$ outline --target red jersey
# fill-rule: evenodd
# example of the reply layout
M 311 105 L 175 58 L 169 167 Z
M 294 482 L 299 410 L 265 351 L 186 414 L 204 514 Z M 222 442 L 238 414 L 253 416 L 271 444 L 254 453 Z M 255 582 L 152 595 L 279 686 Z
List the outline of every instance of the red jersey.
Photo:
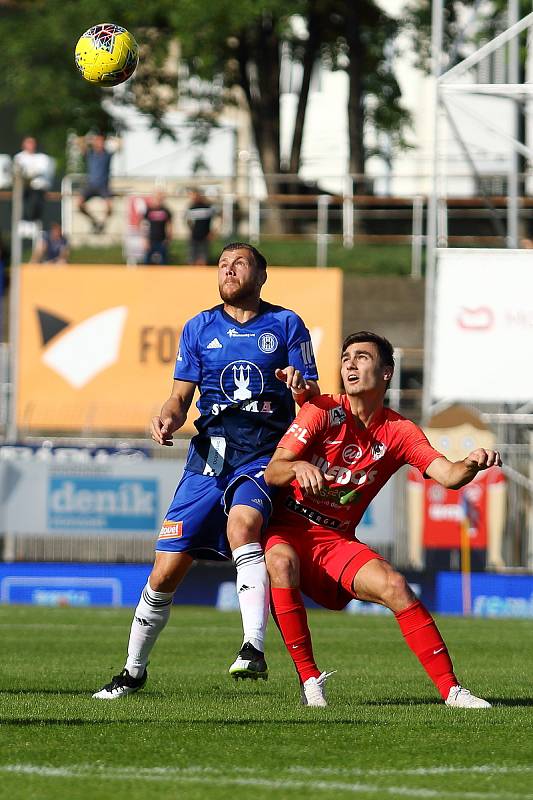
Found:
M 380 409 L 366 428 L 358 425 L 345 394 L 316 396 L 302 407 L 294 421 L 277 446 L 286 448 L 299 457 L 317 466 L 325 474 L 333 475 L 334 479 L 327 482 L 320 496 L 303 494 L 296 480 L 277 494 L 271 525 L 297 524 L 298 515 L 306 527 L 310 523 L 345 533 L 351 538 L 368 505 L 391 476 L 403 465 L 410 464 L 423 473 L 432 462 L 443 455 L 433 448 L 420 428 L 396 412 L 386 408 Z

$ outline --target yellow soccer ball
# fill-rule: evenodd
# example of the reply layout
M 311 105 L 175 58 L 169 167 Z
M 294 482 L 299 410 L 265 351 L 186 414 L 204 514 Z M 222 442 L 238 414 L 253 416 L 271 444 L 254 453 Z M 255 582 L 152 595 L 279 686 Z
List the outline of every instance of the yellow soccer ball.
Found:
M 122 27 L 111 23 L 106 23 L 93 26 L 84 33 L 78 41 L 75 50 L 75 61 L 79 71 L 85 80 L 104 87 L 114 86 L 127 80 L 134 72 L 138 63 L 138 46 L 132 34 Z

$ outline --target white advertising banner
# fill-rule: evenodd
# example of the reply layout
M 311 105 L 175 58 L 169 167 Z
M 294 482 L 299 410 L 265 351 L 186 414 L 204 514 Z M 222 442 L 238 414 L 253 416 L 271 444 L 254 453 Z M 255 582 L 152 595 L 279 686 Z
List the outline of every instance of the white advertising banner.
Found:
M 437 253 L 437 274 L 434 339 L 431 394 L 433 399 L 485 402 L 524 402 L 533 399 L 533 250 L 439 249 Z
M 183 470 L 184 461 L 183 457 L 163 459 L 123 457 L 119 453 L 103 459 L 104 453 L 84 454 L 81 448 L 71 450 L 71 456 L 65 459 L 60 448 L 48 458 L 42 459 L 43 453 L 20 447 L 1 447 L 0 452 L 0 533 L 22 535 L 103 535 L 155 537 Z

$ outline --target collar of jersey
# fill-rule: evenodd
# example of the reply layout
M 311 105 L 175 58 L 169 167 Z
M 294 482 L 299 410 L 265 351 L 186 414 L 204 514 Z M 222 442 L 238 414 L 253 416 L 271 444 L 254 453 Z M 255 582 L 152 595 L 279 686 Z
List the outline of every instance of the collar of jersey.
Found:
M 247 321 L 241 323 L 225 312 L 223 304 L 219 306 L 223 318 L 230 322 L 233 326 L 237 326 L 243 328 L 249 326 L 257 320 L 266 310 L 267 303 L 261 299 L 260 299 L 258 311 L 254 317 Z
M 356 428 L 358 435 L 367 435 L 378 425 L 384 420 L 385 407 L 383 405 L 374 416 L 370 424 L 364 428 L 359 427 L 356 423 L 347 395 L 343 393 L 341 396 L 342 398 L 342 404 L 348 416 L 351 426 Z

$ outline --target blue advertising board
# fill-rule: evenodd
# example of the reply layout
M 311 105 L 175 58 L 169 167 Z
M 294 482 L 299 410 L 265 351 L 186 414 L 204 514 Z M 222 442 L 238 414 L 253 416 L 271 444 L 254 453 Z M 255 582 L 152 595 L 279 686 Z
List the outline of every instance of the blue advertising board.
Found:
M 151 564 L 94 564 L 88 563 L 16 562 L 12 563 L 0 563 L 0 603 L 64 607 L 101 606 L 120 606 L 135 607 L 151 570 Z M 234 566 L 229 562 L 222 564 L 197 564 L 192 567 L 177 591 L 173 602 L 180 604 L 216 606 L 223 608 L 230 607 L 219 601 L 230 583 L 236 599 Z
M 471 577 L 471 602 L 473 615 L 483 617 L 533 617 L 533 575 L 506 575 L 486 573 L 473 573 Z M 441 613 L 454 614 L 462 614 L 462 607 L 461 574 L 457 572 L 438 572 L 436 580 L 436 610 Z
M 135 606 L 150 571 L 150 566 L 145 564 L 114 564 L 52 563 L 38 563 L 20 562 L 0 564 L 0 602 L 4 604 L 16 604 L 54 606 Z
M 88 529 L 95 532 L 120 531 L 154 531 L 158 522 L 158 482 L 154 479 L 92 475 L 79 476 L 67 474 L 49 476 L 47 503 L 47 525 L 51 531 L 62 530 Z
M 64 607 L 113 606 L 135 607 L 151 570 L 151 564 L 121 564 L 42 562 L 16 562 L 12 563 L 0 563 L 0 603 Z M 174 604 L 210 606 L 223 610 L 237 610 L 239 606 L 235 583 L 235 567 L 229 562 L 199 562 L 193 565 L 179 587 L 174 598 Z M 429 605 L 432 592 L 432 581 L 423 573 L 408 573 L 407 578 L 417 594 Z M 347 608 L 348 613 L 382 613 L 382 608 L 371 604 L 354 601 Z M 305 597 L 306 606 L 313 608 L 318 606 Z

